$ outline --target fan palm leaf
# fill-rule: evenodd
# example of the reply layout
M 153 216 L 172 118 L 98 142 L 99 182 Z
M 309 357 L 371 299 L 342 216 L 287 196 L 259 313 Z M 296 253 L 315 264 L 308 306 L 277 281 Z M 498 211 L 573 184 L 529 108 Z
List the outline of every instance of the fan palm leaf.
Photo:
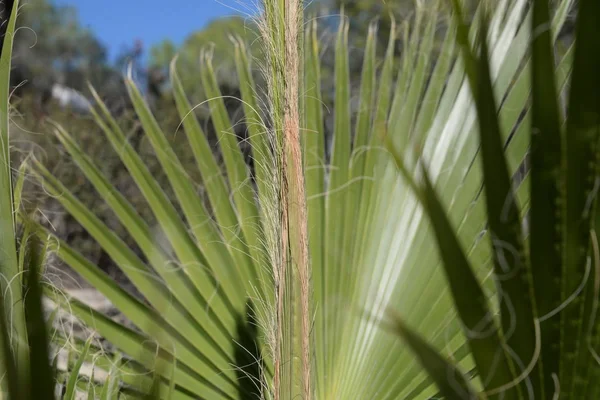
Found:
M 161 245 L 153 230 L 82 149 L 74 134 L 59 126 L 54 129 L 58 139 L 142 251 L 144 258 L 138 256 L 39 162 L 33 159 L 30 169 L 48 191 L 88 231 L 142 294 L 143 301 L 127 292 L 77 250 L 55 237 L 55 254 L 106 296 L 137 328 L 123 326 L 81 302 L 48 293 L 56 303 L 83 320 L 139 366 L 163 376 L 157 390 L 163 397 L 180 398 L 228 399 L 266 397 L 289 399 L 299 396 L 326 399 L 367 398 L 428 398 L 438 391 L 407 346 L 379 325 L 392 305 L 411 328 L 428 340 L 433 348 L 455 358 L 460 370 L 469 370 L 481 362 L 463 334 L 435 245 L 435 236 L 417 198 L 400 178 L 382 140 L 385 135 L 400 152 L 408 174 L 418 173 L 418 160 L 425 160 L 430 183 L 456 232 L 456 243 L 464 250 L 464 262 L 476 266 L 472 281 L 481 283 L 481 310 L 500 308 L 492 299 L 495 288 L 490 278 L 496 258 L 488 241 L 486 201 L 480 192 L 482 179 L 489 179 L 478 162 L 477 103 L 469 89 L 470 64 L 461 58 L 456 33 L 462 32 L 461 41 L 474 41 L 479 31 L 451 22 L 448 11 L 440 5 L 433 10 L 420 9 L 412 26 L 394 27 L 381 65 L 376 64 L 376 26 L 370 28 L 364 53 L 360 87 L 356 95 L 350 85 L 347 21 L 341 18 L 335 41 L 335 82 L 334 127 L 330 153 L 326 148 L 320 55 L 323 50 L 314 20 L 305 24 L 288 8 L 297 2 L 269 0 L 265 2 L 264 40 L 267 47 L 268 102 L 254 84 L 252 63 L 243 42 L 235 40 L 235 54 L 255 173 L 247 166 L 222 99 L 209 53 L 202 53 L 201 79 L 224 165 L 218 163 L 184 93 L 174 61 L 171 68 L 172 85 L 182 125 L 200 171 L 207 199 L 198 196 L 198 187 L 180 160 L 132 80 L 126 77 L 128 92 L 147 137 L 176 196 L 169 199 L 98 96 L 93 115 L 144 197 L 169 245 Z M 527 152 L 529 128 L 530 54 L 532 8 L 526 0 L 498 1 L 489 20 L 490 86 L 500 120 L 494 149 L 504 148 L 509 177 L 516 173 Z M 551 23 L 552 41 L 556 39 L 573 2 L 561 0 Z M 565 85 L 573 58 L 570 50 L 561 60 L 555 82 L 559 90 Z M 399 63 L 393 58 L 398 31 L 403 30 L 405 51 Z M 140 394 L 151 390 L 122 375 L 125 389 Z M 529 204 L 527 178 L 515 192 L 520 204 Z M 470 383 L 475 389 L 491 385 L 483 378 Z M 435 35 L 444 35 L 441 48 L 435 53 Z M 49 229 L 37 226 L 39 234 L 46 238 Z M 294 60 L 294 48 L 305 56 Z M 506 374 L 512 373 L 510 362 L 506 362 Z M 286 30 L 296 24 L 297 33 Z

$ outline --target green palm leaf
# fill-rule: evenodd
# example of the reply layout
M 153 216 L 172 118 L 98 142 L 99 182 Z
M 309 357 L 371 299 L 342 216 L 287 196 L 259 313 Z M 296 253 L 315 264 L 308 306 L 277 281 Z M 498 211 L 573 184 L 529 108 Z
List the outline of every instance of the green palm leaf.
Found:
M 497 365 L 493 358 L 511 321 L 505 303 L 496 301 L 492 270 L 502 268 L 501 254 L 489 243 L 491 237 L 526 251 L 518 222 L 522 212 L 512 204 L 508 220 L 490 218 L 506 205 L 501 197 L 513 192 L 510 179 L 526 156 L 531 123 L 539 120 L 539 110 L 528 111 L 528 93 L 550 79 L 562 90 L 570 70 L 572 52 L 564 56 L 555 75 L 547 74 L 532 82 L 530 75 L 542 61 L 528 60 L 533 21 L 542 21 L 524 0 L 503 0 L 490 16 L 489 32 L 483 31 L 489 45 L 489 64 L 478 63 L 475 53 L 465 59 L 459 56 L 458 43 L 470 49 L 480 31 L 452 21 L 444 30 L 440 48 L 435 47 L 439 22 L 447 19 L 442 5 L 418 12 L 411 27 L 404 25 L 402 43 L 406 50 L 399 61 L 393 57 L 398 40 L 394 25 L 384 59 L 378 64 L 374 25 L 369 29 L 358 91 L 352 87 L 349 70 L 348 23 L 342 18 L 333 47 L 335 82 L 331 159 L 327 160 L 320 55 L 324 47 L 319 41 L 316 22 L 310 20 L 303 35 L 290 38 L 289 26 L 290 2 L 268 0 L 265 6 L 269 100 L 262 99 L 246 47 L 234 38 L 235 57 L 255 174 L 246 164 L 219 89 L 209 53 L 203 53 L 200 76 L 224 165 L 220 165 L 183 89 L 175 61 L 170 68 L 175 101 L 185 134 L 175 138 L 189 143 L 203 182 L 197 184 L 177 154 L 134 83 L 126 78 L 128 90 L 139 119 L 171 187 L 161 187 L 97 95 L 94 117 L 137 185 L 169 244 L 160 246 L 152 229 L 78 145 L 74 132 L 56 127 L 59 140 L 145 256 L 140 258 L 38 161 L 31 161 L 31 170 L 47 190 L 96 240 L 142 294 L 144 302 L 127 293 L 76 250 L 57 240 L 56 254 L 107 297 L 136 327 L 135 331 L 74 300 L 57 301 L 149 371 L 154 371 L 156 357 L 171 367 L 159 371 L 158 393 L 175 398 L 200 397 L 210 399 L 272 397 L 286 399 L 309 393 L 316 398 L 427 398 L 438 391 L 408 347 L 378 326 L 391 306 L 403 316 L 403 332 L 440 370 L 446 357 L 455 357 L 457 371 L 488 365 L 470 385 L 476 389 L 495 389 L 518 376 L 524 367 L 514 367 L 509 355 L 500 350 L 502 368 L 489 382 L 485 378 Z M 419 173 L 418 163 L 428 165 L 427 212 L 435 211 L 433 230 L 416 197 L 398 175 L 394 161 L 387 156 L 382 137 L 388 138 L 409 174 Z M 531 355 L 533 305 L 517 313 L 518 327 L 509 343 L 527 361 Z M 500 319 L 492 339 L 477 341 L 463 335 L 459 318 L 475 329 L 476 321 L 499 310 Z M 534 173 L 515 188 L 512 198 L 527 210 L 531 195 L 532 207 L 541 199 Z M 523 304 L 532 300 L 522 274 L 500 285 L 501 291 Z M 297 108 L 303 166 L 294 158 L 285 118 Z M 544 46 L 549 47 L 565 20 L 571 1 L 560 1 Z M 102 395 L 109 398 L 117 380 L 124 382 L 123 391 L 141 388 L 123 374 L 113 371 Z M 302 62 L 291 76 L 285 69 L 293 63 L 285 51 L 290 43 L 303 50 Z M 461 306 L 454 307 L 452 301 L 465 270 L 471 273 Z M 582 342 L 568 342 L 563 345 L 581 355 L 565 368 L 583 368 Z M 463 269 L 448 282 L 441 266 L 458 259 Z M 485 92 L 471 97 L 469 78 L 485 76 Z M 443 235 L 448 240 L 440 255 L 432 244 Z M 574 321 L 594 305 L 589 295 Z M 475 315 L 468 293 L 478 297 L 479 312 Z M 303 92 L 290 98 L 289 85 L 296 84 Z M 303 246 L 303 224 L 308 232 L 308 250 Z M 551 239 L 532 245 L 532 255 Z M 477 112 L 490 116 L 478 125 Z M 481 181 L 496 181 L 481 192 Z M 206 190 L 206 199 L 199 196 L 199 184 Z M 39 235 L 47 236 L 47 229 L 37 226 Z M 438 357 L 431 351 L 443 349 L 444 357 Z M 531 261 L 534 271 L 543 261 Z
M 14 3 L 9 21 L 3 21 L 7 26 L 4 34 L 0 62 L 0 194 L 0 252 L 1 256 L 0 261 L 0 289 L 3 299 L 3 312 L 2 325 L 9 327 L 5 339 L 9 341 L 4 344 L 0 354 L 8 360 L 7 348 L 14 348 L 17 368 L 22 369 L 23 373 L 27 374 L 27 367 L 24 360 L 28 360 L 27 336 L 21 281 L 18 277 L 23 272 L 18 269 L 15 229 L 14 210 L 14 203 L 9 144 L 9 106 L 11 59 L 18 6 L 18 2 Z M 1 365 L 0 370 L 0 375 L 6 371 L 6 365 Z M 12 323 L 4 325 L 8 316 L 10 316 Z M 1 388 L 5 391 L 6 381 L 2 380 Z M 17 380 L 10 378 L 10 384 L 16 384 Z
M 532 161 L 531 174 L 520 184 L 530 186 L 530 213 L 531 217 L 530 258 L 522 249 L 519 220 L 524 216 L 517 208 L 515 199 L 524 196 L 513 196 L 502 148 L 501 127 L 497 118 L 485 39 L 481 42 L 480 57 L 476 56 L 468 40 L 459 2 L 453 3 L 459 24 L 459 37 L 478 113 L 488 225 L 493 234 L 495 275 L 502 327 L 502 347 L 511 350 L 510 356 L 516 365 L 516 375 L 493 389 L 486 389 L 486 395 L 507 394 L 516 398 L 562 396 L 588 398 L 598 391 L 586 378 L 598 371 L 593 345 L 597 329 L 596 314 L 599 295 L 597 279 L 593 285 L 588 277 L 597 274 L 590 264 L 598 262 L 598 247 L 595 241 L 593 254 L 588 256 L 589 240 L 596 200 L 590 192 L 598 161 L 594 156 L 599 124 L 595 80 L 584 79 L 597 65 L 597 58 L 580 55 L 579 65 L 576 52 L 573 61 L 573 73 L 580 69 L 580 75 L 573 75 L 565 135 L 561 127 L 556 86 L 562 88 L 566 77 L 561 64 L 555 74 L 550 38 L 548 2 L 536 1 L 533 8 L 532 31 L 539 34 L 534 39 L 532 65 L 526 69 L 533 75 L 532 115 L 527 114 L 525 119 L 531 130 Z M 401 331 L 411 348 L 418 353 L 423 365 L 442 391 L 448 392 L 447 382 L 442 379 L 434 358 L 423 358 L 429 349 L 419 347 L 409 332 Z M 590 3 L 579 5 L 587 17 L 579 18 L 576 43 L 588 35 L 593 24 L 585 18 L 598 12 L 598 7 Z M 436 231 L 447 217 L 433 209 L 423 200 Z M 472 348 L 477 373 L 484 377 L 489 367 L 489 362 L 477 359 L 477 352 Z M 457 291 L 462 283 L 448 279 L 457 305 L 464 294 Z M 444 270 L 457 273 L 461 266 L 447 258 L 444 262 Z M 444 253 L 444 244 L 453 233 L 437 236 L 440 249 Z M 411 183 L 418 195 L 430 186 L 425 178 L 425 188 L 421 189 L 420 184 Z M 514 252 L 513 267 L 505 256 L 507 248 Z M 485 19 L 479 32 L 481 37 L 488 38 Z M 555 22 L 563 19 L 564 9 L 560 7 Z M 571 63 L 571 55 L 567 53 L 560 64 Z M 413 182 L 403 164 L 399 163 L 405 176 Z M 587 108 L 585 123 L 579 113 Z M 464 322 L 464 312 L 457 308 Z M 516 387 L 521 393 L 511 393 Z M 489 258 L 480 261 L 487 265 Z

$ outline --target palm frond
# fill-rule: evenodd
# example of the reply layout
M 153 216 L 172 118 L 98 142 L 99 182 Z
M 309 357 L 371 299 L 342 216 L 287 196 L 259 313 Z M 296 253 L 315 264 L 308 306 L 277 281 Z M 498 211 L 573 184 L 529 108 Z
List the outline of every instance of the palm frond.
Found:
M 493 57 L 489 58 L 487 50 L 487 21 L 484 13 L 479 32 L 482 39 L 477 47 L 469 43 L 459 1 L 453 4 L 459 27 L 458 34 L 478 115 L 487 221 L 492 250 L 491 257 L 479 261 L 485 265 L 491 258 L 495 266 L 493 271 L 502 332 L 500 344 L 495 347 L 506 351 L 514 372 L 490 387 L 488 379 L 489 361 L 477 359 L 477 349 L 471 345 L 475 363 L 474 369 L 483 381 L 483 396 L 505 396 L 555 398 L 561 396 L 587 398 L 597 393 L 597 387 L 586 379 L 599 371 L 594 346 L 597 329 L 596 315 L 599 296 L 597 280 L 598 247 L 594 229 L 596 195 L 591 193 L 597 170 L 596 146 L 599 131 L 600 111 L 597 107 L 597 79 L 586 79 L 598 65 L 598 58 L 584 56 L 579 43 L 590 34 L 592 25 L 586 18 L 595 18 L 600 8 L 595 4 L 582 2 L 578 11 L 587 17 L 578 17 L 574 59 L 567 53 L 558 69 L 554 68 L 551 36 L 556 37 L 557 27 L 550 29 L 549 4 L 544 0 L 534 2 L 530 21 L 531 31 L 537 33 L 533 41 L 532 62 L 525 70 L 532 75 L 533 89 L 531 113 L 524 118 L 531 143 L 531 173 L 520 182 L 521 186 L 514 194 L 507 169 L 502 147 L 501 119 L 497 118 L 492 82 Z M 422 201 L 436 231 L 440 251 L 446 254 L 448 237 L 454 237 L 451 231 L 439 232 L 439 227 L 447 217 L 438 207 L 431 208 L 430 196 L 437 198 L 425 176 L 424 184 L 415 183 L 394 148 L 396 162 Z M 454 378 L 441 379 L 438 366 L 423 356 L 432 350 L 415 340 L 410 330 L 399 330 L 410 346 L 418 354 L 423 365 L 442 391 L 452 396 L 448 386 Z M 444 265 L 467 339 L 474 334 L 460 304 L 463 300 L 462 283 L 451 278 L 463 265 L 445 258 Z M 562 127 L 557 86 L 562 90 L 565 74 L 561 66 L 565 63 L 574 65 L 565 127 Z M 525 252 L 520 225 L 528 209 L 530 216 L 530 253 Z M 560 8 L 555 21 L 563 20 L 564 9 Z M 579 112 L 587 109 L 584 123 Z M 447 364 L 448 371 L 456 369 L 455 365 Z M 471 289 L 480 285 L 476 282 L 468 285 Z M 524 208 L 519 207 L 518 200 L 523 201 Z M 457 243 L 451 249 L 461 248 Z
M 84 152 L 72 133 L 61 127 L 55 129 L 58 139 L 143 253 L 143 259 L 74 196 L 72 191 L 34 159 L 30 169 L 52 196 L 90 233 L 142 294 L 143 301 L 128 293 L 74 249 L 55 239 L 57 256 L 98 289 L 137 327 L 131 330 L 77 301 L 52 297 L 147 370 L 155 370 L 156 358 L 173 367 L 155 371 L 163 380 L 157 385 L 160 396 L 168 396 L 170 381 L 174 386 L 172 398 L 199 396 L 205 399 L 270 397 L 290 399 L 298 395 L 319 398 L 424 398 L 438 391 L 407 346 L 379 326 L 387 310 L 394 307 L 410 329 L 429 341 L 427 349 L 441 351 L 465 371 L 486 361 L 460 329 L 468 306 L 454 308 L 451 297 L 458 291 L 445 280 L 443 261 L 460 259 L 465 271 L 473 265 L 471 281 L 481 306 L 474 320 L 501 311 L 497 340 L 480 341 L 493 354 L 508 322 L 507 309 L 495 300 L 492 273 L 502 267 L 499 254 L 488 241 L 493 235 L 526 251 L 518 226 L 519 208 L 511 207 L 510 221 L 487 218 L 504 206 L 497 192 L 507 192 L 527 152 L 532 121 L 539 121 L 539 111 L 529 111 L 528 97 L 537 63 L 527 52 L 533 35 L 531 21 L 541 21 L 525 0 L 503 0 L 492 12 L 487 33 L 450 20 L 445 8 L 419 9 L 412 25 L 393 26 L 385 56 L 378 65 L 374 24 L 368 31 L 359 90 L 352 87 L 349 72 L 348 22 L 342 17 L 332 50 L 335 54 L 334 130 L 328 157 L 320 54 L 324 47 L 317 35 L 317 22 L 309 21 L 303 34 L 301 18 L 286 7 L 295 2 L 265 1 L 264 35 L 269 102 L 265 102 L 255 84 L 253 62 L 242 42 L 233 40 L 253 166 L 248 166 L 221 96 L 209 52 L 202 53 L 201 79 L 219 145 L 220 165 L 185 93 L 174 61 L 170 70 L 176 105 L 189 143 L 207 195 L 202 199 L 188 167 L 183 165 L 132 80 L 125 79 L 140 122 L 175 195 L 171 200 L 97 95 L 94 117 L 142 193 L 169 245 L 160 244 L 145 220 Z M 419 163 L 425 164 L 430 182 L 428 199 L 436 198 L 437 222 L 446 213 L 445 231 L 456 233 L 447 248 L 455 252 L 436 252 L 433 244 L 441 231 L 431 227 L 417 197 L 400 177 L 382 139 L 392 142 L 408 174 L 417 174 L 416 185 L 422 185 Z M 489 381 L 479 376 L 469 383 L 475 390 L 492 389 L 519 374 L 505 353 L 502 372 Z M 489 45 L 489 70 L 478 70 L 477 58 L 460 58 L 459 43 L 469 48 L 479 41 Z M 564 55 L 554 76 L 557 94 L 565 87 L 573 60 L 583 65 L 576 52 Z M 554 42 L 573 1 L 562 0 L 555 13 L 545 47 Z M 529 176 L 516 184 L 512 198 L 526 209 L 530 205 Z M 528 293 L 527 285 L 517 278 L 500 286 L 509 296 Z M 485 94 L 471 95 L 469 78 L 488 75 Z M 113 370 L 104 394 L 121 379 L 124 389 L 141 387 Z M 530 345 L 532 332 L 520 325 L 514 340 Z M 404 32 L 402 58 L 396 60 L 397 31 Z M 481 182 L 493 179 L 501 182 L 483 194 Z M 478 111 L 490 115 L 489 126 L 476 123 Z M 285 31 L 292 23 L 299 29 L 295 34 Z M 38 225 L 38 233 L 46 237 L 49 231 Z M 443 358 L 428 358 L 439 367 Z M 581 342 L 564 344 L 580 350 Z M 294 48 L 305 56 L 294 60 Z M 530 320 L 524 310 L 518 318 Z

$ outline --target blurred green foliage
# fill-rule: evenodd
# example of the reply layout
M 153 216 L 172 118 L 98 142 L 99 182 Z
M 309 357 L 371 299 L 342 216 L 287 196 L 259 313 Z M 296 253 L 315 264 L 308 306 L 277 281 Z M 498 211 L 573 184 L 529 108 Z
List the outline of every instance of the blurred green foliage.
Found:
M 234 61 L 234 46 L 231 38 L 236 37 L 241 38 L 251 50 L 254 57 L 261 61 L 261 49 L 258 28 L 253 20 L 235 16 L 214 20 L 204 28 L 191 34 L 179 48 L 170 40 L 166 40 L 150 49 L 150 65 L 165 70 L 176 55 L 178 68 L 181 72 L 182 82 L 186 91 L 193 101 L 202 101 L 206 99 L 198 82 L 197 72 L 200 65 L 200 56 L 202 51 L 212 51 L 213 61 L 216 68 L 217 78 L 221 84 L 225 84 L 231 88 L 237 88 L 238 84 Z
M 103 83 L 108 78 L 114 75 L 107 63 L 107 53 L 104 47 L 89 29 L 82 26 L 78 20 L 76 8 L 68 6 L 59 6 L 48 0 L 28 0 L 23 3 L 17 24 L 20 28 L 16 34 L 13 58 L 13 64 L 26 65 L 37 79 L 49 81 L 56 81 L 79 90 L 84 88 L 86 80 L 90 80 L 96 84 Z
M 78 198 L 98 215 L 135 249 L 134 243 L 126 237 L 124 228 L 116 226 L 115 218 L 91 186 L 68 157 L 53 133 L 53 122 L 58 123 L 65 127 L 100 166 L 103 172 L 132 203 L 140 215 L 152 225 L 154 217 L 148 210 L 141 195 L 114 151 L 106 141 L 102 132 L 89 115 L 81 115 L 50 101 L 43 119 L 35 111 L 40 89 L 48 90 L 57 83 L 80 91 L 89 98 L 87 83 L 91 83 L 116 113 L 131 142 L 142 155 L 154 174 L 164 183 L 163 173 L 153 152 L 145 141 L 139 124 L 133 115 L 123 80 L 123 71 L 108 62 L 105 49 L 95 36 L 79 23 L 75 8 L 59 6 L 48 0 L 27 0 L 23 6 L 18 23 L 21 28 L 16 34 L 13 61 L 13 76 L 19 80 L 12 85 L 18 87 L 12 98 L 11 124 L 12 166 L 16 170 L 26 157 L 32 156 L 42 161 L 51 172 L 73 189 Z M 23 195 L 24 206 L 30 210 L 39 209 L 44 216 L 45 224 L 52 227 L 61 238 L 81 249 L 86 256 L 110 273 L 116 273 L 109 258 L 82 228 L 32 179 L 26 179 Z M 147 99 L 155 111 L 162 127 L 185 162 L 193 163 L 191 151 L 179 138 L 184 134 L 176 132 L 180 121 L 169 95 L 152 96 L 149 92 L 150 78 L 140 84 L 147 91 Z M 50 267 L 49 274 L 56 273 L 55 282 L 71 286 L 80 282 L 67 282 L 78 278 L 62 273 L 62 269 Z M 122 54 L 120 58 L 125 61 L 139 59 L 133 48 L 130 54 Z M 194 176 L 195 169 L 190 168 L 191 178 L 201 187 L 198 176 Z M 138 69 L 145 72 L 141 64 Z

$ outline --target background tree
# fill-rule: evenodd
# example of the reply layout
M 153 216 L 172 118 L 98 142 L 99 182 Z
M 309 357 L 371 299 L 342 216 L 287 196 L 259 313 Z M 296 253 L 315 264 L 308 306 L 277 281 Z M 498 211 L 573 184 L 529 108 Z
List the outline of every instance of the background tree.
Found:
M 235 69 L 234 53 L 235 49 L 232 38 L 239 37 L 251 48 L 252 54 L 260 62 L 262 50 L 259 41 L 259 34 L 255 23 L 249 18 L 235 16 L 215 20 L 202 29 L 191 33 L 184 41 L 182 45 L 178 47 L 170 40 L 166 40 L 150 48 L 150 66 L 160 68 L 166 71 L 174 57 L 178 57 L 177 64 L 182 76 L 182 84 L 194 101 L 202 101 L 206 98 L 198 81 L 196 74 L 201 61 L 200 56 L 203 51 L 210 52 L 216 71 L 219 84 L 230 88 L 229 92 L 235 91 L 239 85 Z

